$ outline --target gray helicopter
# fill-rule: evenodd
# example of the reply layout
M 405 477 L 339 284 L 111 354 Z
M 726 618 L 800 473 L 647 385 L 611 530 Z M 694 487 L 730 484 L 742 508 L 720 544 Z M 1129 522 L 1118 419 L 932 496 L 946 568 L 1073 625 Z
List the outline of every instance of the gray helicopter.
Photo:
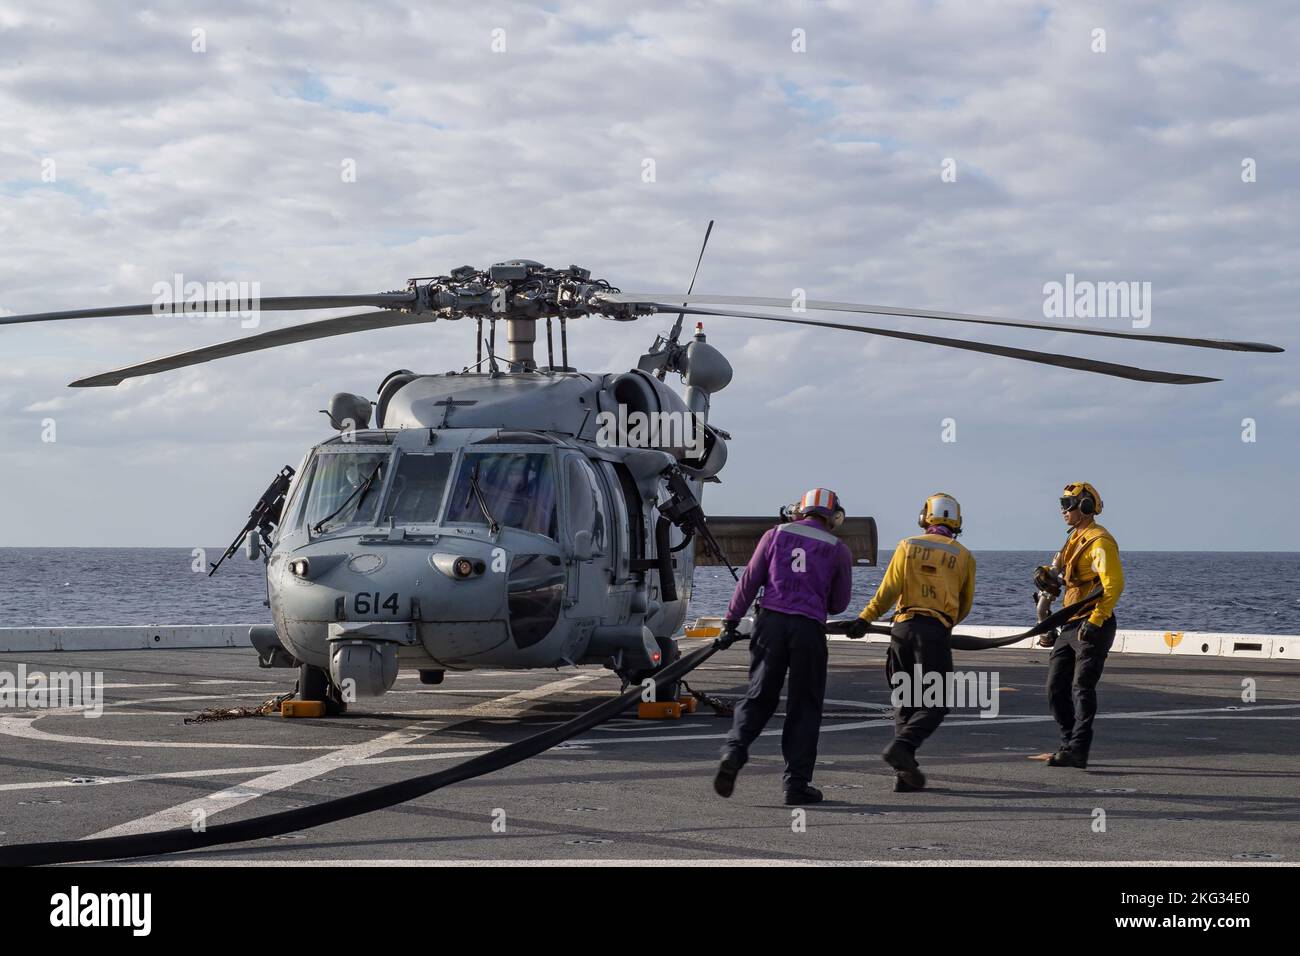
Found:
M 774 518 L 704 516 L 701 489 L 724 471 L 729 434 L 709 421 L 711 398 L 732 380 L 732 366 L 698 326 L 689 342 L 681 343 L 684 316 L 728 316 L 886 336 L 1146 382 L 1193 385 L 1218 379 L 1137 368 L 1073 356 L 805 318 L 786 299 L 667 293 L 626 294 L 578 266 L 554 270 L 532 260 L 511 260 L 482 271 L 466 266 L 445 275 L 408 280 L 405 290 L 374 294 L 282 297 L 260 300 L 265 311 L 368 306 L 373 310 L 270 331 L 92 376 L 71 385 L 99 386 L 277 346 L 373 329 L 469 318 L 476 323 L 476 364 L 437 375 L 397 369 L 381 381 L 374 400 L 345 392 L 333 395 L 326 413 L 336 434 L 312 448 L 297 467 L 281 469 L 212 573 L 243 544 L 251 558 L 264 560 L 272 625 L 254 627 L 249 637 L 264 667 L 299 667 L 298 698 L 339 714 L 356 698 L 378 697 L 393 687 L 400 669 L 417 670 L 424 683 L 439 684 L 448 670 L 603 665 L 634 682 L 676 659 L 696 565 L 742 565 Z M 587 373 L 568 365 L 567 322 L 591 315 L 624 322 L 673 312 L 677 320 L 627 372 Z M 976 315 L 808 300 L 803 309 L 901 316 L 1255 352 L 1281 352 L 1274 345 L 1023 322 Z M 838 529 L 859 563 L 875 564 L 877 531 L 871 517 L 848 518 Z M 2 317 L 0 324 L 158 313 L 152 304 Z M 188 302 L 186 313 L 226 311 L 222 301 Z M 545 321 L 547 363 L 537 361 L 538 325 Z M 754 307 L 779 311 L 721 311 L 692 303 Z M 506 354 L 497 353 L 497 323 L 505 322 Z M 669 372 L 681 376 L 682 395 L 664 383 Z M 560 362 L 555 361 L 555 328 L 559 330 Z

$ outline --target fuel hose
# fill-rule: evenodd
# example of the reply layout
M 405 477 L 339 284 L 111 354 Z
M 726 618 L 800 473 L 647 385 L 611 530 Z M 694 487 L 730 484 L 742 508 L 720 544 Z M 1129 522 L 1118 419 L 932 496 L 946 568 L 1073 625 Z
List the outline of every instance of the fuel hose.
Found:
M 0 866 L 26 866 L 123 859 L 192 851 L 208 847 L 272 837 L 346 819 L 403 803 L 450 785 L 497 771 L 539 754 L 614 717 L 640 701 L 645 688 L 640 684 L 564 723 L 440 771 L 385 785 L 310 806 L 212 826 L 201 832 L 185 829 L 90 839 L 0 846 Z M 719 649 L 712 641 L 652 675 L 656 687 L 676 681 L 702 664 Z
M 951 634 L 950 647 L 957 650 L 978 650 L 1002 647 L 1043 634 L 1067 623 L 1077 614 L 1101 598 L 1104 592 L 1100 587 L 1080 601 L 1062 608 L 1033 627 L 1021 633 L 995 638 L 981 638 L 971 635 Z M 828 634 L 844 634 L 855 619 L 828 620 L 826 628 Z M 887 635 L 893 634 L 890 627 L 873 623 L 868 626 L 868 632 Z

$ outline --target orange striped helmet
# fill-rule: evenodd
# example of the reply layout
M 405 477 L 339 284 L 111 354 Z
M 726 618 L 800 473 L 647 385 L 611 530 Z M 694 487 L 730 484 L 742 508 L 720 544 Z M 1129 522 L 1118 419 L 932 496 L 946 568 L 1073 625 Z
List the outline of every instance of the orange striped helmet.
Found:
M 821 488 L 814 488 L 805 493 L 799 503 L 798 510 L 802 516 L 813 514 L 821 515 L 832 525 L 837 524 L 837 514 L 842 518 L 845 511 L 836 493 L 829 489 Z

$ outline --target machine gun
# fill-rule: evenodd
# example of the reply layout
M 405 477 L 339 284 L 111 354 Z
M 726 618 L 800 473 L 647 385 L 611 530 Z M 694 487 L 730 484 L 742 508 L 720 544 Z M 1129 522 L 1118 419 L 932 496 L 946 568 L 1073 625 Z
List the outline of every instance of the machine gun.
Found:
M 269 536 L 281 518 L 286 494 L 295 471 L 292 467 L 286 465 L 267 488 L 251 512 L 248 520 L 241 531 L 216 563 L 212 564 L 209 576 L 213 575 L 223 562 L 234 554 L 250 533 L 258 533 L 257 546 L 260 553 L 265 554 L 266 550 L 261 542 Z M 256 557 L 250 553 L 250 558 Z
M 729 569 L 732 577 L 738 580 L 737 573 L 708 526 L 707 519 L 698 498 L 693 493 L 679 468 L 673 467 L 665 471 L 664 478 L 670 496 L 669 500 L 658 505 L 662 522 L 668 522 L 678 527 L 686 537 L 674 550 L 684 549 L 698 535 L 714 559 Z

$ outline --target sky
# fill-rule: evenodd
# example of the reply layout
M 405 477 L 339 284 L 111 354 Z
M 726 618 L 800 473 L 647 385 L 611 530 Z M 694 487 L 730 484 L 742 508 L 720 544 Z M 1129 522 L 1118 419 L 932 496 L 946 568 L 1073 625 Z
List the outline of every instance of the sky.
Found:
M 1041 320 L 1051 282 L 1149 282 L 1149 315 L 1062 318 L 1079 326 L 1258 340 L 1288 348 L 1281 356 L 1220 352 L 1063 334 L 859 316 L 838 319 L 1224 378 L 1197 386 L 1147 385 L 881 337 L 718 318 L 705 321 L 709 339 L 732 360 L 736 380 L 714 399 L 712 421 L 732 434 L 728 467 L 704 500 L 711 514 L 770 514 L 812 486 L 837 489 L 851 514 L 876 516 L 884 543 L 911 532 L 922 499 L 942 489 L 962 502 L 971 549 L 1057 549 L 1063 528 L 1056 501 L 1067 481 L 1095 483 L 1122 550 L 1294 550 L 1300 427 L 1295 252 L 1300 221 L 1300 12 L 1286 3 L 797 2 L 628 5 L 607 0 L 537 4 L 375 3 L 0 3 L 0 315 L 152 301 L 157 281 L 257 281 L 263 296 L 401 289 L 408 278 L 514 258 L 583 266 L 627 291 L 685 290 L 708 219 L 717 220 L 696 291 L 843 300 Z M 442 372 L 474 361 L 469 323 L 371 331 L 218 361 L 109 388 L 67 389 L 67 382 L 109 368 L 249 334 L 237 317 L 144 316 L 0 327 L 0 546 L 210 546 L 231 540 L 275 472 L 331 433 L 320 410 L 337 390 L 372 396 L 388 371 Z M 650 317 L 629 325 L 585 318 L 570 325 L 571 359 L 584 370 L 625 371 L 671 321 Z M 266 314 L 257 332 L 341 313 Z

